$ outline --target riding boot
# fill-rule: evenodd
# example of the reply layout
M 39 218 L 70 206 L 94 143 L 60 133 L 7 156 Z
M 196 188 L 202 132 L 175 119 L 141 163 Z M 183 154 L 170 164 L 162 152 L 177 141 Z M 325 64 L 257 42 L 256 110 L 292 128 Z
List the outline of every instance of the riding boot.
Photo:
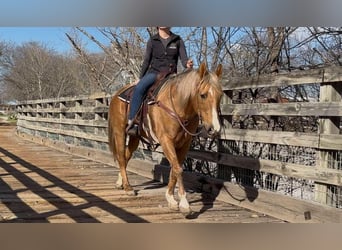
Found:
M 132 121 L 129 121 L 127 126 L 126 129 L 126 133 L 131 136 L 137 136 L 138 134 L 138 125 L 133 123 Z

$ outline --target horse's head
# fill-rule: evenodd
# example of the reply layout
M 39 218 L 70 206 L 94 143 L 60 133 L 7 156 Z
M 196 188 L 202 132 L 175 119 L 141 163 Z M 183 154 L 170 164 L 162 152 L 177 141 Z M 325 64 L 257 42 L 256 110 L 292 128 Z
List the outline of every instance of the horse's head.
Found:
M 197 103 L 197 110 L 204 127 L 209 135 L 212 136 L 219 133 L 221 126 L 219 116 L 219 109 L 220 103 L 223 93 L 222 88 L 220 82 L 222 74 L 222 65 L 219 65 L 214 73 L 208 71 L 205 63 L 202 63 L 198 69 L 198 73 L 200 77 L 200 82 L 198 86 L 197 97 L 196 95 Z

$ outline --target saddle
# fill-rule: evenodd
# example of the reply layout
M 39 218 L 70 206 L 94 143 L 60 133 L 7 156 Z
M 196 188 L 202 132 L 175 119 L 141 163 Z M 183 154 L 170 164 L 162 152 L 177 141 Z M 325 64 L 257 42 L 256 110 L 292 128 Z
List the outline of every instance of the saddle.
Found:
M 144 97 L 144 102 L 141 104 L 143 105 L 147 99 L 150 102 L 155 99 L 155 98 L 158 94 L 161 88 L 171 74 L 170 72 L 164 72 L 158 74 L 156 80 L 148 90 L 146 95 Z M 136 85 L 132 85 L 124 91 L 118 96 L 119 99 L 129 104 L 131 101 L 133 93 L 133 91 Z M 137 114 L 137 118 L 139 113 L 139 111 Z
M 134 123 L 138 125 L 138 133 L 141 139 L 150 149 L 155 150 L 159 145 L 153 140 L 148 123 L 147 118 L 148 109 L 148 105 L 153 105 L 158 94 L 161 88 L 164 84 L 169 78 L 173 74 L 169 72 L 162 72 L 157 75 L 157 78 L 153 84 L 148 90 L 140 107 L 134 119 Z M 119 95 L 119 99 L 129 104 L 131 102 L 133 91 L 136 85 L 133 85 L 125 90 Z M 146 137 L 142 137 L 142 131 L 145 131 Z

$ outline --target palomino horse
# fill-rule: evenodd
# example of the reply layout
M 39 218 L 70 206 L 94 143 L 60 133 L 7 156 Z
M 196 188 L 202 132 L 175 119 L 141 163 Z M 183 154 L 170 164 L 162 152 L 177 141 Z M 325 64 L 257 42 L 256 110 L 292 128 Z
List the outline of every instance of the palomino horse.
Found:
M 166 82 L 155 99 L 155 103 L 148 106 L 148 122 L 153 138 L 161 145 L 163 152 L 170 164 L 171 168 L 167 191 L 165 195 L 169 208 L 186 213 L 192 212 L 187 200 L 182 177 L 182 165 L 191 144 L 192 137 L 196 131 L 200 120 L 209 134 L 217 134 L 220 130 L 219 114 L 218 113 L 220 102 L 223 92 L 220 83 L 222 72 L 222 67 L 220 64 L 214 73 L 208 71 L 206 66 L 203 62 L 198 69 L 193 69 L 170 78 Z M 114 95 L 110 104 L 108 120 L 108 128 L 109 144 L 115 160 L 117 161 L 120 171 L 117 182 L 117 187 L 122 188 L 130 195 L 136 195 L 128 180 L 126 168 L 133 152 L 137 149 L 140 138 L 130 136 L 126 146 L 126 139 L 125 128 L 127 124 L 127 118 L 128 104 L 118 98 L 120 94 L 130 86 L 125 86 Z M 174 193 L 176 182 L 178 186 L 179 203 L 175 200 Z

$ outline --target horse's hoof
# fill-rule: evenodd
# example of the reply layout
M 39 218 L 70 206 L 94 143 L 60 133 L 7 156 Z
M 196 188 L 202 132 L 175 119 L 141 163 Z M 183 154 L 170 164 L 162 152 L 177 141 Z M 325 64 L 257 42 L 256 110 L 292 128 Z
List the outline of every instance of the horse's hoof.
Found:
M 126 191 L 126 195 L 131 196 L 136 196 L 137 194 L 135 190 L 126 190 L 125 193 Z
M 122 190 L 123 188 L 123 186 L 121 185 L 114 185 L 114 189 L 118 190 Z
M 198 218 L 199 214 L 199 212 L 196 212 L 191 210 L 188 214 L 184 214 L 184 215 L 186 219 L 190 219 L 190 220 Z
M 179 211 L 179 208 L 178 203 L 168 203 L 169 210 L 170 209 L 174 211 Z
M 191 208 L 189 207 L 179 207 L 180 212 L 185 216 L 187 216 L 191 214 L 192 212 Z

